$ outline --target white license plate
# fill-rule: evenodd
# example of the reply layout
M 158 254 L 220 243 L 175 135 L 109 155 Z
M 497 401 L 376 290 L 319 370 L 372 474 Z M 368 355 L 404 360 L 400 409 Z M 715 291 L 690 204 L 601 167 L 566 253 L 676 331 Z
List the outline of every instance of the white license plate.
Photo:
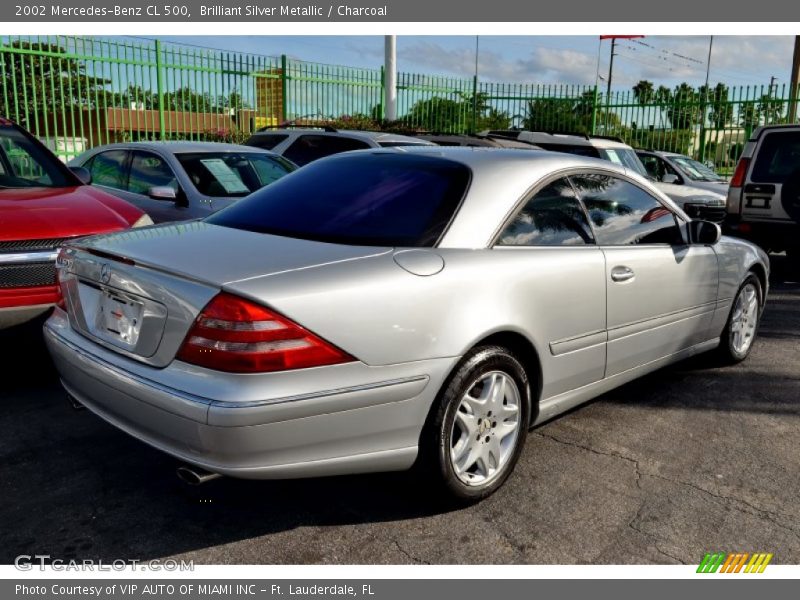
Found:
M 143 308 L 142 304 L 107 290 L 102 290 L 99 305 L 97 319 L 97 329 L 108 339 L 121 342 L 126 346 L 132 347 L 136 344 L 141 326 Z

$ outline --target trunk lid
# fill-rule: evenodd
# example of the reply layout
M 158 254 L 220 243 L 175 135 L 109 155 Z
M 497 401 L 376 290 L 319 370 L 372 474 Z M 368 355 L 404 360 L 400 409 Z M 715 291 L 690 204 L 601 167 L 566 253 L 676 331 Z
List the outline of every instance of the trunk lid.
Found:
M 130 259 L 137 264 L 220 287 L 233 282 L 295 270 L 318 267 L 326 264 L 365 258 L 389 252 L 391 248 L 339 245 L 251 232 L 209 224 L 201 221 L 193 221 L 183 223 L 131 230 L 110 236 L 100 236 L 81 241 L 80 247 Z
M 389 252 L 389 248 L 357 247 L 286 238 L 237 230 L 197 221 L 171 225 L 130 230 L 121 233 L 84 239 L 66 249 L 59 266 L 61 283 L 72 327 L 99 344 L 136 360 L 158 367 L 166 366 L 173 360 L 199 312 L 224 287 L 235 282 L 365 258 Z M 268 305 L 270 298 L 253 298 Z

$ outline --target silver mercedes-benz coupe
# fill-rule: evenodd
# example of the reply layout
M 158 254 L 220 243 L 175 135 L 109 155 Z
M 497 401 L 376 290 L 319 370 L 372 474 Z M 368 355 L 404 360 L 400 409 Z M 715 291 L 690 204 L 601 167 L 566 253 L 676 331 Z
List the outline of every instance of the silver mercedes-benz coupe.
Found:
M 196 481 L 219 474 L 245 478 L 284 478 L 409 469 L 415 464 L 445 491 L 465 501 L 486 497 L 505 481 L 520 456 L 528 429 L 608 390 L 675 361 L 712 349 L 728 362 L 742 361 L 751 350 L 768 287 L 769 258 L 753 244 L 720 236 L 717 224 L 692 220 L 643 178 L 609 162 L 544 151 L 433 147 L 357 151 L 321 160 L 285 177 L 203 221 L 152 227 L 77 241 L 61 251 L 57 264 L 64 301 L 45 325 L 45 336 L 67 393 L 116 427 L 184 462 Z

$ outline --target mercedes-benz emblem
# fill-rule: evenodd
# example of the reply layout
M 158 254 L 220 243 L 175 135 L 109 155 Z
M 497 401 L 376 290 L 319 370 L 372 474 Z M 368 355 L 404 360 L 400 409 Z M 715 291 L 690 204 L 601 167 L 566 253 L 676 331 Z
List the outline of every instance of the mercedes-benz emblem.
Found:
M 109 263 L 104 263 L 101 268 L 101 279 L 103 283 L 108 283 L 110 279 L 111 275 L 111 269 Z

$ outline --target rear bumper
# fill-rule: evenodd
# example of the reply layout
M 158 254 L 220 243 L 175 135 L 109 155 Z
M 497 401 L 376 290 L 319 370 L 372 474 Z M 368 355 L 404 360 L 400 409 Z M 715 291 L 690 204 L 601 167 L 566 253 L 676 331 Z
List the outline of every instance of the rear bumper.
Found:
M 455 359 L 440 359 L 390 367 L 379 367 L 380 377 L 376 379 L 374 369 L 363 364 L 349 371 L 349 385 L 307 392 L 307 384 L 302 393 L 269 399 L 269 389 L 264 390 L 265 399 L 241 401 L 235 396 L 212 398 L 167 385 L 170 369 L 181 369 L 179 362 L 162 369 L 139 366 L 138 370 L 127 369 L 129 360 L 112 354 L 72 331 L 62 310 L 57 310 L 45 326 L 45 339 L 66 390 L 100 417 L 138 439 L 181 460 L 210 471 L 243 478 L 287 478 L 408 469 L 414 462 L 421 430 L 439 386 Z M 298 381 L 313 379 L 322 371 L 338 367 L 324 367 L 293 372 Z M 352 375 L 359 370 L 363 375 L 359 380 Z

